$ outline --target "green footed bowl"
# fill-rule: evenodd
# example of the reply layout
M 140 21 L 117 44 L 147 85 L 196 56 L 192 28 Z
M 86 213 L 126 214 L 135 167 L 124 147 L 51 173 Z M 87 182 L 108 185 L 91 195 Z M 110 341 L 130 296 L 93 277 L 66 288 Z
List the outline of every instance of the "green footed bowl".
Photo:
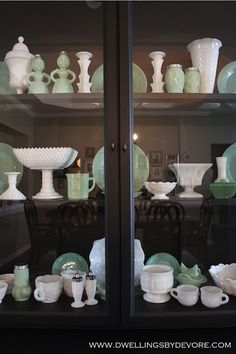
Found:
M 234 196 L 236 193 L 236 183 L 230 182 L 215 182 L 217 183 L 212 183 L 210 184 L 210 188 L 212 195 L 216 198 L 225 198 L 225 199 L 234 197 Z

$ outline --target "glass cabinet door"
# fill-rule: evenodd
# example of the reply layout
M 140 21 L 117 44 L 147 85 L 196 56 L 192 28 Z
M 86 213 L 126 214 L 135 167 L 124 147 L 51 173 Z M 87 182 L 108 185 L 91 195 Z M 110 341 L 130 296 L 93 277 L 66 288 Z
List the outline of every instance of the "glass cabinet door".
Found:
M 116 24 L 110 21 L 117 17 L 116 4 L 104 5 L 96 2 L 26 3 L 6 3 L 1 4 L 1 11 L 7 15 L 3 18 L 0 39 L 1 64 L 0 81 L 0 270 L 1 278 L 11 282 L 15 265 L 24 264 L 29 266 L 29 280 L 32 291 L 30 298 L 26 299 L 15 290 L 4 297 L 0 311 L 0 322 L 3 327 L 12 324 L 28 326 L 86 326 L 104 323 L 116 323 L 118 319 L 119 302 L 113 300 L 119 291 L 119 234 L 118 181 L 116 114 L 116 97 L 112 102 L 108 100 L 108 92 L 115 92 L 117 83 L 110 80 L 117 69 L 115 61 L 111 62 L 110 57 L 116 50 Z M 56 281 L 59 288 L 51 293 L 49 289 Z M 14 290 L 19 276 L 15 269 Z M 79 281 L 71 280 L 79 270 Z M 113 161 L 112 171 L 107 168 Z M 17 187 L 13 182 L 17 177 Z M 111 285 L 107 279 L 112 279 Z M 7 177 L 10 182 L 10 191 Z
M 131 92 L 133 89 L 133 107 L 130 111 L 130 130 L 131 187 L 129 191 L 131 196 L 129 215 L 132 223 L 126 229 L 130 241 L 123 240 L 132 259 L 125 264 L 130 270 L 123 283 L 124 289 L 132 295 L 124 303 L 126 307 L 126 320 L 134 326 L 162 328 L 186 326 L 185 320 L 191 317 L 192 326 L 230 326 L 227 315 L 235 316 L 235 292 L 229 284 L 234 282 L 234 266 L 225 266 L 236 261 L 235 244 L 235 221 L 233 216 L 235 208 L 235 173 L 234 169 L 235 133 L 235 100 L 232 86 L 235 51 L 234 41 L 235 31 L 229 18 L 235 9 L 235 4 L 226 4 L 228 17 L 223 19 L 220 27 L 218 20 L 225 4 L 178 2 L 134 2 L 132 16 L 132 62 L 130 66 Z M 225 303 L 219 307 L 215 293 L 226 292 Z M 226 282 L 226 270 L 233 281 Z M 214 297 L 217 305 L 210 304 Z M 223 277 L 219 281 L 219 271 Z

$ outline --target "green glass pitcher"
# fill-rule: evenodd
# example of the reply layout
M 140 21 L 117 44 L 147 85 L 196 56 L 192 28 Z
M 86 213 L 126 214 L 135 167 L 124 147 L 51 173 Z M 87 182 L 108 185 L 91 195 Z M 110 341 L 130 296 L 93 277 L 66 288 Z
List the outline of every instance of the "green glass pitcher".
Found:
M 71 199 L 88 199 L 89 192 L 90 192 L 94 189 L 95 185 L 95 180 L 93 177 L 89 177 L 89 173 L 76 173 L 72 174 L 66 174 L 68 186 L 68 198 Z M 89 189 L 89 181 L 92 181 L 92 185 Z

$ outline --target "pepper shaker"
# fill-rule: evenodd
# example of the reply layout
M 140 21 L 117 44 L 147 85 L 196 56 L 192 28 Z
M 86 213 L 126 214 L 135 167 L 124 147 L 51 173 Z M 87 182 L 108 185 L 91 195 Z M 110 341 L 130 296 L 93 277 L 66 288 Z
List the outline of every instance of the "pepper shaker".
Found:
M 29 269 L 27 264 L 18 264 L 20 265 L 15 265 L 14 270 L 14 287 L 13 285 L 12 295 L 16 301 L 25 301 L 29 299 L 32 291 L 29 281 Z
M 86 305 L 95 305 L 99 302 L 93 297 L 95 297 L 96 291 L 96 277 L 92 271 L 89 271 L 89 272 L 86 276 L 85 284 L 85 288 L 87 296 L 87 298 L 85 302 Z
M 75 301 L 70 305 L 74 308 L 80 308 L 85 306 L 84 302 L 82 301 L 81 300 L 84 288 L 84 286 L 83 277 L 78 273 L 76 273 L 74 277 L 72 279 L 72 293 Z

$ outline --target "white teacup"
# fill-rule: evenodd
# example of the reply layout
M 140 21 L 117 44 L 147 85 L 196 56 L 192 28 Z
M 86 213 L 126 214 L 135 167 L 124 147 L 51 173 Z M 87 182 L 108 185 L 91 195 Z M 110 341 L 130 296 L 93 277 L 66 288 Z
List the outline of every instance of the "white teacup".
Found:
M 179 301 L 182 305 L 187 306 L 192 306 L 196 304 L 198 300 L 199 294 L 199 288 L 193 285 L 182 284 L 184 285 L 180 285 L 176 288 L 171 289 L 170 294 Z
M 45 276 L 40 276 L 35 279 L 35 282 L 36 288 L 34 292 L 34 296 L 37 301 L 41 301 L 45 303 L 52 303 L 57 301 L 60 295 L 62 290 L 63 280 L 61 276 L 57 275 L 43 275 Z
M 173 286 L 173 268 L 166 265 L 157 264 L 155 265 L 147 265 L 143 267 L 141 274 L 140 281 L 142 289 L 145 293 L 143 297 L 146 301 L 154 303 L 162 303 L 170 300 L 169 292 Z
M 2 281 L 0 281 L 0 304 L 1 304 L 3 299 L 5 296 L 8 286 L 8 284 L 6 282 Z
M 209 308 L 214 308 L 218 307 L 223 304 L 226 304 L 229 300 L 229 299 L 228 295 L 225 294 L 221 288 L 214 286 L 205 286 L 200 289 L 201 293 L 201 301 L 203 305 Z
M 63 287 L 65 292 L 67 296 L 72 297 L 73 297 L 72 290 L 72 278 L 76 275 L 74 274 L 79 273 L 83 278 L 83 284 L 85 284 L 85 280 L 86 274 L 87 273 L 77 270 L 68 269 L 61 272 L 61 276 L 63 277 Z

